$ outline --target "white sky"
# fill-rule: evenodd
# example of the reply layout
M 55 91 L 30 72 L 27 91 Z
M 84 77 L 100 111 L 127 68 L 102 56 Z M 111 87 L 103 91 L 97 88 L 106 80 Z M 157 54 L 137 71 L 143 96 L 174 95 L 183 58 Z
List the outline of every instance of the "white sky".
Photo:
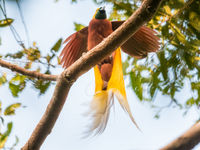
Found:
M 113 149 L 118 150 L 154 150 L 162 147 L 189 128 L 198 118 L 198 112 L 194 107 L 184 118 L 182 114 L 184 111 L 177 108 L 169 108 L 162 111 L 160 119 L 154 119 L 155 110 L 150 107 L 149 103 L 141 102 L 139 101 L 133 92 L 128 86 L 129 78 L 126 79 L 127 95 L 131 108 L 133 114 L 136 120 L 143 132 L 139 132 L 128 117 L 116 101 L 115 113 L 112 112 L 106 129 L 104 133 L 98 137 L 86 139 L 81 139 L 82 136 L 88 121 L 83 114 L 88 108 L 88 102 L 92 99 L 94 84 L 93 69 L 78 79 L 71 89 L 68 98 L 59 118 L 51 133 L 47 138 L 40 150 L 67 150 L 109 150 Z M 82 1 L 77 4 L 72 5 L 68 0 L 60 0 L 57 4 L 52 0 L 30 0 L 28 1 L 24 1 L 22 6 L 26 22 L 31 40 L 36 42 L 44 54 L 49 51 L 53 44 L 61 37 L 65 38 L 74 32 L 73 22 L 75 21 L 87 25 L 92 17 L 97 7 L 90 1 Z M 14 128 L 12 132 L 12 138 L 8 143 L 7 147 L 14 142 L 14 136 L 17 135 L 19 137 L 20 141 L 16 148 L 19 149 L 23 146 L 31 134 L 34 128 L 40 119 L 52 95 L 54 89 L 53 85 L 44 96 L 38 96 L 38 94 L 30 85 L 19 97 L 14 99 L 7 86 L 1 87 L 0 94 L 0 99 L 2 102 L 4 107 L 15 102 L 20 102 L 27 108 L 20 108 L 14 117 L 7 118 L 14 122 Z M 1 30 L 2 45 L 0 47 L 0 53 L 14 52 L 19 47 L 16 43 L 8 27 Z M 19 15 L 16 10 L 16 6 L 14 3 L 7 6 L 8 16 L 14 18 L 19 18 Z M 20 20 L 15 20 L 14 26 L 19 32 L 21 36 L 25 39 L 24 35 L 23 26 Z M 169 103 L 170 99 L 167 97 L 159 95 L 156 99 L 156 103 L 162 105 Z M 183 92 L 190 88 L 186 86 L 187 87 L 180 93 L 176 96 L 184 101 L 190 96 L 190 93 Z M 55 69 L 55 74 L 59 73 L 63 70 L 60 68 Z M 11 74 L 7 69 L 6 71 Z

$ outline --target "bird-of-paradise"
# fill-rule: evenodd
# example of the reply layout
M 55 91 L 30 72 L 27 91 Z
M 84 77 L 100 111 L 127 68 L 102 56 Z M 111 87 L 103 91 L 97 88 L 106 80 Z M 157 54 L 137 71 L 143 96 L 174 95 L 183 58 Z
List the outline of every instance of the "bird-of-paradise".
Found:
M 121 54 L 121 50 L 133 57 L 140 59 L 146 57 L 149 52 L 156 52 L 159 48 L 159 38 L 155 35 L 156 33 L 155 31 L 143 25 L 138 31 L 110 56 L 106 58 L 94 67 L 95 83 L 95 93 L 91 102 L 89 114 L 90 113 L 92 117 L 92 124 L 89 129 L 88 133 L 92 133 L 97 134 L 101 133 L 105 130 L 107 123 L 111 106 L 113 105 L 114 96 L 117 98 L 121 106 L 128 114 L 134 124 L 139 128 L 135 121 L 133 117 L 127 100 L 124 82 L 122 68 Z M 64 68 L 68 67 L 73 63 L 85 52 L 90 50 L 101 42 L 105 38 L 121 25 L 125 21 L 110 21 L 106 19 L 106 12 L 103 6 L 96 10 L 95 14 L 87 27 L 84 28 L 79 31 L 74 33 L 68 37 L 65 41 L 66 45 L 61 53 L 61 62 Z

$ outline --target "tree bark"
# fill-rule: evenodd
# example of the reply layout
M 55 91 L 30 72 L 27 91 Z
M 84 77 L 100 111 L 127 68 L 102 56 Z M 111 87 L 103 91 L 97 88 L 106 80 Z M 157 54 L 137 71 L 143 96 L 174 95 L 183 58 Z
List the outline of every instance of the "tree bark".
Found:
M 190 150 L 196 146 L 200 141 L 200 124 L 199 122 L 195 124 L 188 130 L 182 135 L 170 143 L 166 146 L 160 149 L 161 150 Z
M 7 68 L 11 70 L 27 76 L 39 79 L 45 80 L 56 81 L 57 77 L 58 77 L 57 75 L 43 74 L 36 71 L 31 71 L 23 68 L 17 65 L 13 64 L 10 63 L 0 59 L 0 66 L 6 68 Z
M 108 56 L 115 50 L 119 47 L 127 40 L 143 25 L 150 20 L 155 13 L 159 6 L 162 0 L 144 0 L 141 7 L 125 22 L 116 30 L 98 45 L 80 58 L 60 75 L 57 81 L 57 84 L 52 97 L 51 101 L 47 107 L 46 111 L 30 137 L 27 142 L 21 150 L 39 150 L 42 144 L 48 135 L 51 131 L 57 119 L 64 104 L 69 91 L 71 86 L 77 79 L 77 78 L 90 69 L 107 56 Z

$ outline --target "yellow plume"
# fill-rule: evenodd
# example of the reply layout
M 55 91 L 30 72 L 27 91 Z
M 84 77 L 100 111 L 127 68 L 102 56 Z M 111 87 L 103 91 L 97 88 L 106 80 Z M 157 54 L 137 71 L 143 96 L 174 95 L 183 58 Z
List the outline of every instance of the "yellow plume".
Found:
M 90 108 L 90 113 L 92 117 L 92 124 L 89 129 L 88 134 L 90 134 L 94 133 L 95 135 L 101 133 L 105 130 L 109 116 L 110 109 L 113 104 L 114 95 L 115 95 L 119 102 L 121 106 L 129 115 L 132 121 L 136 126 L 139 130 L 139 128 L 134 119 L 131 113 L 128 102 L 126 96 L 125 87 L 124 83 L 122 67 L 121 54 L 120 48 L 118 48 L 115 53 L 112 72 L 110 80 L 108 82 L 107 89 L 103 91 L 103 86 L 104 82 L 102 79 L 98 66 L 94 66 L 95 80 L 95 94 L 91 103 Z
M 127 100 L 126 95 L 124 82 L 123 75 L 122 67 L 121 54 L 120 48 L 118 48 L 115 53 L 114 60 L 113 68 L 111 77 L 108 83 L 108 85 L 107 90 L 109 91 L 111 90 L 117 98 L 121 106 L 129 115 L 129 116 L 134 124 L 135 124 L 138 129 L 140 129 L 139 128 L 133 117 Z

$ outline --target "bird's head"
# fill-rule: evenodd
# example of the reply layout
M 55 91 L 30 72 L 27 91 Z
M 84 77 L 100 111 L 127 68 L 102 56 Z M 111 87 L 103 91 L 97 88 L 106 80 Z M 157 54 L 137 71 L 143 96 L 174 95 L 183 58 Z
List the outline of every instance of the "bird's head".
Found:
M 93 18 L 98 19 L 106 19 L 107 16 L 106 15 L 105 7 L 101 7 L 97 9 L 93 17 Z

